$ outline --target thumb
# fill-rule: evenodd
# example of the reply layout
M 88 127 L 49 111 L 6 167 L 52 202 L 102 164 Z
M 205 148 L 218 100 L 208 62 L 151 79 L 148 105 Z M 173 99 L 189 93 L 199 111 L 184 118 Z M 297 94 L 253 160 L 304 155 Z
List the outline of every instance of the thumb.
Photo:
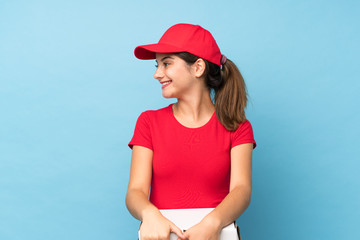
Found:
M 174 224 L 172 222 L 170 225 L 170 231 L 176 234 L 181 239 L 185 240 L 186 238 L 183 233 L 181 229 Z

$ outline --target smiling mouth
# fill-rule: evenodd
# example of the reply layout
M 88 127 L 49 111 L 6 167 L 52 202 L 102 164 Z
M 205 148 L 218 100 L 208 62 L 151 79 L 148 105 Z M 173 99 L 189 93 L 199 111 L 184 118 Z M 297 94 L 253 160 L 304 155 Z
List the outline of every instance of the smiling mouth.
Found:
M 164 82 L 160 83 L 162 84 L 162 87 L 164 87 L 172 82 L 171 80 L 169 81 Z

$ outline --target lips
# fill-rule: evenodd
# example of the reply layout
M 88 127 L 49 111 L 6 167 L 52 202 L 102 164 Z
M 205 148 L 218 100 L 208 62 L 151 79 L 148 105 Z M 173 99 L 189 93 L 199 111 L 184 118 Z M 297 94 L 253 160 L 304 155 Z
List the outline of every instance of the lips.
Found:
M 168 81 L 159 82 L 162 84 L 162 88 L 164 88 L 169 85 L 172 81 L 170 80 Z

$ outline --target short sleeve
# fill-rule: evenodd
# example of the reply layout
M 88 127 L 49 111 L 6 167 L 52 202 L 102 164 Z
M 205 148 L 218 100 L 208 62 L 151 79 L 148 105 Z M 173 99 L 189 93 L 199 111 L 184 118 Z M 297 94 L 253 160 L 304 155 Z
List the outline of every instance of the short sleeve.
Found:
M 136 124 L 133 137 L 132 138 L 128 145 L 131 149 L 132 149 L 134 145 L 137 145 L 145 147 L 150 149 L 153 150 L 152 140 L 151 133 L 150 120 L 148 115 L 147 112 L 143 112 L 138 118 Z
M 255 141 L 252 127 L 249 121 L 247 120 L 246 120 L 240 124 L 239 125 L 238 129 L 236 130 L 232 133 L 231 144 L 231 148 L 232 148 L 238 145 L 246 143 L 253 143 L 253 150 L 256 146 L 256 142 Z

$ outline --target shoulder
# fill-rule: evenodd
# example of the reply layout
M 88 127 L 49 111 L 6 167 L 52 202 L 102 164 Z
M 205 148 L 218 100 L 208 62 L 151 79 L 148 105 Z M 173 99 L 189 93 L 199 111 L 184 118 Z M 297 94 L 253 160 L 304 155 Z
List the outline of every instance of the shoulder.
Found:
M 246 119 L 246 120 L 240 123 L 238 129 L 236 131 L 243 129 L 250 128 L 252 129 L 252 126 L 249 120 Z
M 137 119 L 136 123 L 133 137 L 128 145 L 131 149 L 133 145 L 138 145 L 146 147 L 153 150 L 153 134 L 156 133 L 159 128 L 160 124 L 166 121 L 169 115 L 171 115 L 166 112 L 171 111 L 171 105 L 157 110 L 148 110 L 141 113 Z
M 254 139 L 253 129 L 251 124 L 249 120 L 246 119 L 246 120 L 240 123 L 238 127 L 235 131 L 231 132 L 231 135 L 233 146 L 236 145 L 244 143 L 250 142 L 254 143 L 254 149 L 256 145 L 256 143 Z
M 163 118 L 167 117 L 169 112 L 172 111 L 172 104 L 171 104 L 167 106 L 156 110 L 147 110 L 141 113 L 139 117 L 138 116 L 138 120 L 150 121 L 155 120 L 160 120 Z
M 246 133 L 248 134 L 246 135 L 253 135 L 253 129 L 251 124 L 250 121 L 246 119 L 246 120 L 240 123 L 239 124 L 238 128 L 234 131 L 232 132 L 234 136 L 241 134 L 239 135 Z
M 174 104 L 171 104 L 167 106 L 159 109 L 153 110 L 147 110 L 141 113 L 141 115 L 154 116 L 165 115 L 170 111 L 172 111 L 172 105 Z
M 168 113 L 170 111 L 172 111 L 172 105 L 174 104 L 171 104 L 167 106 L 159 109 L 153 110 L 148 110 L 142 113 L 145 113 L 151 115 L 160 115 Z
M 236 130 L 229 130 L 225 128 L 226 127 L 222 125 L 219 120 L 217 120 L 218 124 L 221 124 L 219 125 L 223 126 L 224 131 L 229 132 L 232 136 L 235 135 L 236 135 L 245 130 L 250 129 L 252 130 L 252 126 L 249 120 L 248 121 L 247 119 L 242 122 L 240 122 Z

